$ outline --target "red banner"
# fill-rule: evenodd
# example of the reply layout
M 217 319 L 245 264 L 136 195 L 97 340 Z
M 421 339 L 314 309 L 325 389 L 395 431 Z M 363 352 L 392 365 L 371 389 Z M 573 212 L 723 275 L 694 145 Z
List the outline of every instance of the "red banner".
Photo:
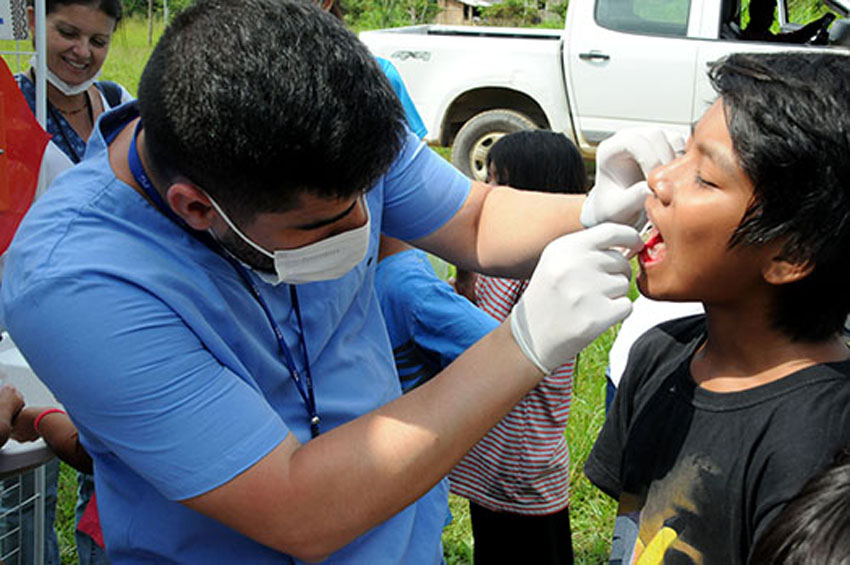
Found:
M 5 252 L 11 241 L 20 222 L 32 203 L 37 185 L 40 166 L 45 147 L 50 137 L 37 122 L 6 63 L 0 57 L 0 140 L 0 220 L 0 253 Z

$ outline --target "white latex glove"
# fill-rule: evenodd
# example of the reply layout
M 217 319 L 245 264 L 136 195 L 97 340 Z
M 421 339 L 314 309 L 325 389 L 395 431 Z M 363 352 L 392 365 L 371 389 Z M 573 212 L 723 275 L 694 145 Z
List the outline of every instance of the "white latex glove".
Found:
M 650 193 L 645 181 L 651 170 L 670 161 L 684 150 L 685 138 L 678 133 L 654 128 L 626 128 L 599 144 L 596 157 L 596 180 L 582 208 L 580 219 L 585 228 L 604 222 L 615 222 L 640 227 L 645 220 L 643 208 L 646 196 Z
M 644 245 L 635 229 L 618 224 L 606 223 L 595 227 L 561 237 L 551 242 L 544 250 L 527 288 L 511 313 L 510 323 L 513 336 L 525 355 L 542 371 L 547 374 L 571 359 L 607 328 L 626 317 L 631 310 L 631 302 L 627 296 L 631 272 L 629 261 L 623 255 L 623 248 L 638 251 Z

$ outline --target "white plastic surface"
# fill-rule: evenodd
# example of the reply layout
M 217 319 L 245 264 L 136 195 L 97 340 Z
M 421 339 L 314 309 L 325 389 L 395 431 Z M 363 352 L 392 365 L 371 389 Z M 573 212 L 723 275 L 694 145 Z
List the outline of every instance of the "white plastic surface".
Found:
M 3 333 L 3 338 L 0 342 L 0 383 L 14 385 L 22 394 L 27 405 L 38 406 L 61 406 L 49 390 L 35 375 L 7 333 Z M 0 451 L 0 477 L 15 475 L 49 461 L 55 456 L 44 441 L 40 439 L 34 442 L 20 443 L 10 438 Z

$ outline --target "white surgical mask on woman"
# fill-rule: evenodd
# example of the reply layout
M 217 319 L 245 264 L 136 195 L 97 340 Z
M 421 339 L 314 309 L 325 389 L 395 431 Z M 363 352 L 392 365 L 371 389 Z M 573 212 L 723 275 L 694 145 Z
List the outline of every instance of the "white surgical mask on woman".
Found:
M 370 236 L 370 213 L 365 198 L 361 197 L 360 202 L 366 212 L 366 222 L 361 226 L 301 247 L 292 249 L 268 251 L 247 237 L 230 219 L 222 210 L 215 200 L 207 195 L 211 204 L 232 231 L 238 235 L 243 241 L 265 256 L 273 260 L 275 268 L 275 275 L 255 271 L 262 280 L 271 284 L 299 284 L 337 279 L 348 273 L 365 258 L 368 251 Z
M 86 91 L 99 77 L 102 71 L 99 71 L 93 76 L 79 84 L 74 85 L 66 82 L 59 77 L 48 67 L 46 67 L 46 80 L 66 96 L 73 96 Z M 30 60 L 31 67 L 36 68 L 36 56 L 33 56 Z

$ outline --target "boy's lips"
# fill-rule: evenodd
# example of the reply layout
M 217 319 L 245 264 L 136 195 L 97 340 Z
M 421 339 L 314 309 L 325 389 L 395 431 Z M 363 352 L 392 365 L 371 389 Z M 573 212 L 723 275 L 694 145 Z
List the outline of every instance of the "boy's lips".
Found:
M 653 226 L 649 231 L 643 248 L 638 255 L 640 261 L 643 265 L 647 265 L 658 262 L 663 258 L 666 247 L 663 238 L 658 229 Z

